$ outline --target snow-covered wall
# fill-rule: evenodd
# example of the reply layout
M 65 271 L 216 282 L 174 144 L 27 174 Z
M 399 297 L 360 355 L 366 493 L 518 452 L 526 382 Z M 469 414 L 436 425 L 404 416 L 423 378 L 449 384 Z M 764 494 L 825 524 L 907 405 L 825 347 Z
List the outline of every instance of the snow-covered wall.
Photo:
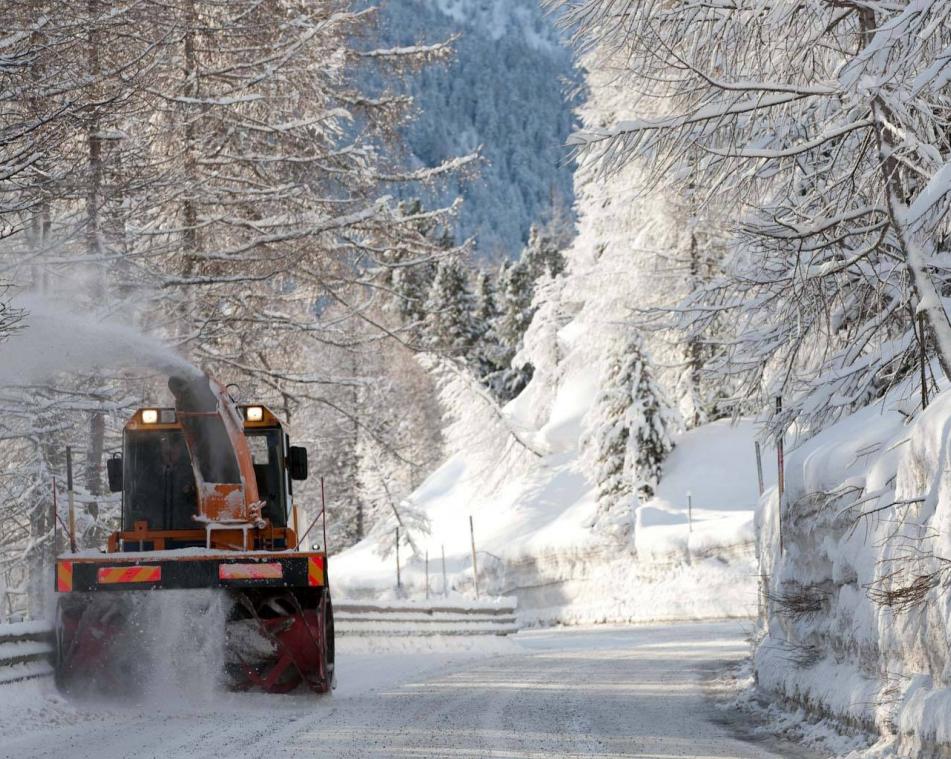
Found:
M 945 756 L 951 753 L 951 505 L 948 448 L 951 425 L 951 392 L 945 390 L 922 413 L 896 390 L 889 400 L 858 412 L 797 448 L 787 457 L 785 504 L 780 518 L 775 489 L 765 497 L 758 526 L 763 573 L 770 578 L 755 665 L 759 687 L 807 707 L 877 731 L 883 736 L 882 750 L 908 756 Z

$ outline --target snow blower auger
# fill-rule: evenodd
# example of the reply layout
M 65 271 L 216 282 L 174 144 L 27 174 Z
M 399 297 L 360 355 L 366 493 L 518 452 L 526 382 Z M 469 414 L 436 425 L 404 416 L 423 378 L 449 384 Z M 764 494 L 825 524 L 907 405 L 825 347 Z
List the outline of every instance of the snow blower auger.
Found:
M 307 478 L 307 449 L 291 446 L 279 420 L 262 405 L 237 405 L 219 383 L 201 374 L 190 378 L 174 377 L 168 383 L 176 402 L 174 408 L 140 408 L 125 426 L 122 453 L 106 462 L 110 490 L 122 493 L 122 523 L 103 551 L 65 554 L 57 557 L 55 585 L 58 592 L 55 674 L 59 689 L 69 694 L 132 692 L 142 689 L 143 663 L 155 655 L 153 622 L 136 615 L 146 601 L 162 591 L 213 591 L 225 594 L 228 609 L 226 629 L 211 632 L 222 637 L 225 679 L 234 689 L 284 693 L 303 687 L 326 694 L 334 684 L 333 614 L 327 578 L 326 531 L 321 551 L 300 551 L 291 482 Z M 177 603 L 178 594 L 161 597 Z

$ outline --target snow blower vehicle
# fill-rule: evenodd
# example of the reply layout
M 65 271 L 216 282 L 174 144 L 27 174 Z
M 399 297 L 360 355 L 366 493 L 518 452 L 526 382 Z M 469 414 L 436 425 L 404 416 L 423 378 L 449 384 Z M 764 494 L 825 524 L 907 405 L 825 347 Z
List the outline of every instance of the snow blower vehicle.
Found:
M 221 637 L 221 678 L 233 689 L 284 693 L 300 689 L 326 694 L 334 684 L 333 614 L 327 575 L 326 526 L 321 550 L 301 551 L 292 482 L 307 479 L 307 449 L 291 446 L 280 421 L 266 406 L 237 404 L 221 384 L 205 375 L 170 378 L 174 408 L 140 408 L 124 427 L 122 453 L 106 461 L 110 491 L 122 493 L 121 524 L 103 550 L 68 553 L 56 557 L 55 582 L 58 598 L 55 631 L 55 674 L 58 687 L 67 694 L 129 692 L 143 687 L 140 663 L 149 656 L 151 622 L 136 618 L 135 607 L 163 592 L 162 608 L 168 609 L 168 600 L 197 595 L 225 601 L 224 628 L 203 633 Z

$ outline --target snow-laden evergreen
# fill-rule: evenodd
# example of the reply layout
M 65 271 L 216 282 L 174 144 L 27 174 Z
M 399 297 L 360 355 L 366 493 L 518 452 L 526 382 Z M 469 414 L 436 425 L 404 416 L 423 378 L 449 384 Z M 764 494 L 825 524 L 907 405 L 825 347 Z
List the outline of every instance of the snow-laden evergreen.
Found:
M 428 351 L 452 357 L 468 357 L 473 353 L 479 339 L 480 329 L 476 321 L 476 303 L 471 291 L 466 270 L 458 260 L 447 258 L 438 263 L 424 308 L 426 315 L 423 325 L 424 345 Z
M 653 497 L 663 472 L 663 462 L 673 448 L 678 422 L 655 380 L 640 336 L 634 331 L 620 338 L 610 350 L 599 385 L 598 395 L 585 420 L 586 432 L 583 442 L 597 488 L 598 512 L 593 527 L 624 532 L 626 528 L 632 528 L 635 509 L 638 504 Z

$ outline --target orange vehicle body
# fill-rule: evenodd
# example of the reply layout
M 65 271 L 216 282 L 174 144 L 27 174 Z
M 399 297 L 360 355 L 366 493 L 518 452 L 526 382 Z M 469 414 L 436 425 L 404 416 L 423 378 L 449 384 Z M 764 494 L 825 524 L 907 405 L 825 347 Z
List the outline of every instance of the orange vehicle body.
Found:
M 67 553 L 57 558 L 55 586 L 60 596 L 57 630 L 57 679 L 64 691 L 75 691 L 110 669 L 110 652 L 103 642 L 121 636 L 129 623 L 116 609 L 124 608 L 123 593 L 175 590 L 222 590 L 232 602 L 232 620 L 254 623 L 261 641 L 253 658 L 248 651 L 235 650 L 231 675 L 236 688 L 283 692 L 305 685 L 318 692 L 327 692 L 333 684 L 333 626 L 325 550 L 300 551 L 297 529 L 297 509 L 293 506 L 291 480 L 306 478 L 306 450 L 291 447 L 279 421 L 265 406 L 237 405 L 218 381 L 201 376 L 170 381 L 176 407 L 139 409 L 125 426 L 123 456 L 110 461 L 110 488 L 123 493 L 122 526 L 110 535 L 102 552 Z

